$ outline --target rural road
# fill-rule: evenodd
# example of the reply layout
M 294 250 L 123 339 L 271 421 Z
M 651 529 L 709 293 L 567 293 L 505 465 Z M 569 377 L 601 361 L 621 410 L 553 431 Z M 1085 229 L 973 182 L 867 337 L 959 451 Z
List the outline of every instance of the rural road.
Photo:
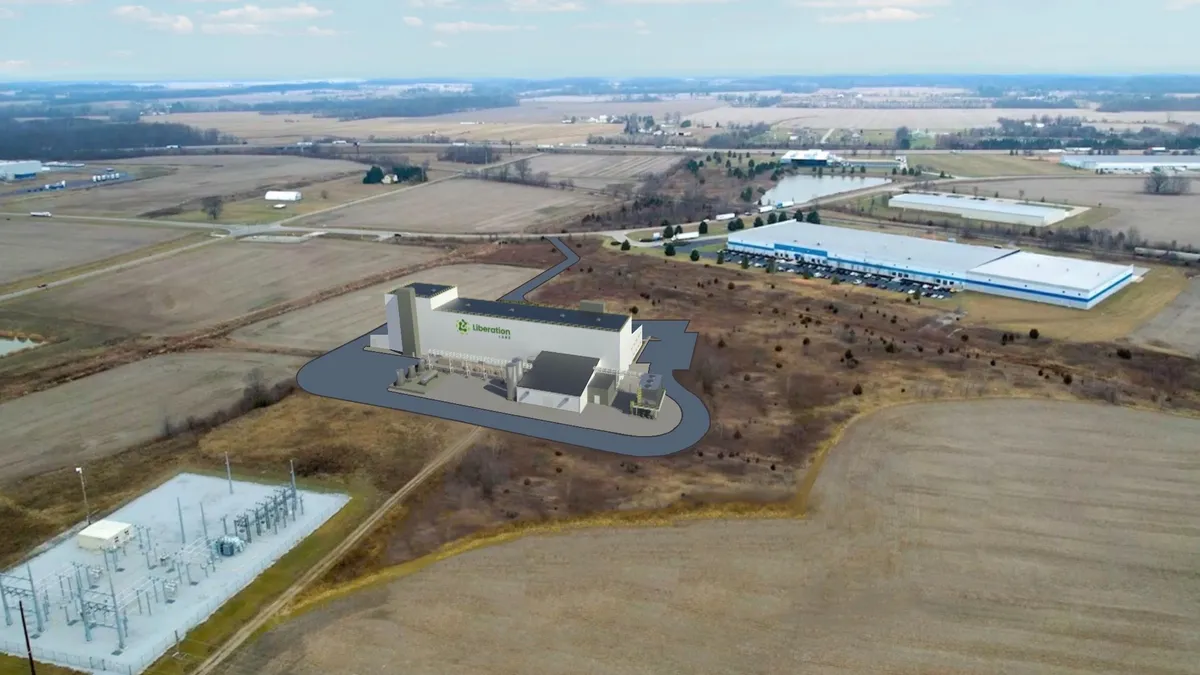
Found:
M 210 675 L 231 655 L 274 617 L 279 614 L 310 585 L 318 580 L 355 546 L 365 538 L 385 516 L 416 489 L 443 467 L 469 448 L 483 433 L 483 428 L 475 427 L 463 437 L 439 453 L 407 483 L 394 493 L 357 527 L 337 546 L 300 577 L 279 596 L 245 624 L 195 669 L 191 675 Z

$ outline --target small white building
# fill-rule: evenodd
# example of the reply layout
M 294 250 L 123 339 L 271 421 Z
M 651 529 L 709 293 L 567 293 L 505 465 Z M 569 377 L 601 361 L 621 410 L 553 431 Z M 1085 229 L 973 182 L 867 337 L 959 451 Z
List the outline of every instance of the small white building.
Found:
M 300 201 L 302 198 L 302 193 L 298 191 L 267 191 L 264 198 L 268 201 L 293 202 Z
M 77 541 L 80 547 L 86 550 L 95 551 L 108 550 L 119 547 L 130 541 L 133 535 L 133 528 L 130 524 L 109 520 L 100 520 L 88 526 L 77 535 Z

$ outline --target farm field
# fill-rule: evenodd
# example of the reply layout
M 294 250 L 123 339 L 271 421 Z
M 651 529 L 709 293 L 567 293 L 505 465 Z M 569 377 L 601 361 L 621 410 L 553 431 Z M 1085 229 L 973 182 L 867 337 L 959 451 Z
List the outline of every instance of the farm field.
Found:
M 495 299 L 537 275 L 541 270 L 513 266 L 480 264 L 476 265 L 453 265 L 435 268 L 342 296 L 237 330 L 231 335 L 236 340 L 276 347 L 328 351 L 364 334 L 385 322 L 382 300 L 383 294 L 414 281 L 456 285 L 462 298 Z
M 411 232 L 446 233 L 491 233 L 528 231 L 539 225 L 552 225 L 566 219 L 575 218 L 609 202 L 604 198 L 580 192 L 479 180 L 462 179 L 447 181 L 407 191 L 388 199 L 381 199 L 315 216 L 305 222 L 311 227 L 380 229 Z
M 624 183 L 634 184 L 649 174 L 662 173 L 682 160 L 679 156 L 663 155 L 618 156 L 591 154 L 542 154 L 531 160 L 531 168 L 534 173 L 546 172 L 550 174 L 552 182 L 569 179 L 577 186 L 592 189 L 604 189 L 610 185 Z
M 0 404 L 0 472 L 7 478 L 30 475 L 103 457 L 160 436 L 165 422 L 178 423 L 190 416 L 204 417 L 238 401 L 252 373 L 257 371 L 267 385 L 290 379 L 305 362 L 304 358 L 271 354 L 225 352 L 195 352 L 156 356 Z
M 0 219 L 0 285 L 17 280 L 116 256 L 147 246 L 186 236 L 187 230 L 79 221 L 66 221 L 24 216 L 11 216 Z
M 1094 206 L 1098 204 L 1119 210 L 1118 214 L 1101 222 L 1089 225 L 1114 231 L 1125 231 L 1136 227 L 1141 237 L 1155 243 L 1176 241 L 1179 245 L 1200 246 L 1200 225 L 1194 216 L 1200 212 L 1200 194 L 1195 193 L 1175 196 L 1142 194 L 1144 178 L 1138 177 L 1089 175 L 1077 178 L 1031 179 L 980 183 L 980 191 L 990 195 L 998 190 L 1002 197 L 1017 198 L 1023 189 L 1027 199 L 1038 201 L 1044 196 L 1048 202 L 1067 203 L 1075 205 Z M 960 193 L 971 188 L 970 184 L 959 184 Z
M 278 156 L 232 155 L 190 155 L 186 156 L 162 156 L 125 160 L 124 164 L 133 170 L 154 168 L 171 174 L 129 182 L 14 198 L 8 202 L 9 206 L 23 210 L 45 210 L 70 214 L 106 216 L 134 216 L 180 206 L 207 196 L 220 196 L 228 198 L 259 196 L 268 189 L 281 189 L 291 185 L 324 181 L 351 174 L 363 174 L 363 165 L 347 161 Z
M 1049 401 L 995 400 L 903 406 L 882 411 L 855 423 L 831 452 L 814 490 L 810 519 L 713 521 L 652 529 L 592 529 L 526 538 L 458 555 L 396 580 L 326 603 L 266 633 L 233 664 L 239 672 L 306 675 L 335 671 L 373 672 L 391 666 L 401 653 L 408 673 L 674 673 L 909 673 L 962 672 L 1067 674 L 1131 672 L 1190 673 L 1200 659 L 1195 552 L 1200 546 L 1200 512 L 1190 507 L 1200 476 L 1193 454 L 1200 421 L 1109 406 Z
M 377 273 L 422 262 L 436 255 L 433 249 L 319 239 L 300 244 L 223 243 L 107 274 L 92 280 L 51 289 L 4 304 L 4 309 L 49 319 L 66 319 L 120 329 L 132 333 L 171 334 L 189 331 L 350 282 Z
M 1131 336 L 1135 343 L 1172 350 L 1200 358 L 1200 278 L 1193 278 L 1173 302 Z
M 912 163 L 936 172 L 943 171 L 952 176 L 964 177 L 1019 176 L 1026 175 L 1063 175 L 1078 174 L 1078 170 L 1059 164 L 1057 158 L 1053 156 L 1024 157 L 1001 154 L 947 154 L 922 154 L 912 158 Z
M 1033 115 L 1076 116 L 1083 114 L 1101 126 L 1100 120 L 1128 123 L 1146 122 L 1165 123 L 1169 114 L 1174 121 L 1185 122 L 1200 122 L 1200 112 L 1167 113 L 1161 112 L 1097 113 L 1075 109 L 1068 110 L 1048 109 L 888 109 L 844 108 L 774 108 L 720 107 L 684 116 L 696 123 L 712 124 L 719 122 L 723 125 L 730 123 L 746 124 L 759 122 L 773 124 L 787 124 L 794 127 L 869 129 L 894 129 L 904 125 L 913 129 L 954 130 L 995 125 L 1000 117 L 1010 118 L 1028 118 Z

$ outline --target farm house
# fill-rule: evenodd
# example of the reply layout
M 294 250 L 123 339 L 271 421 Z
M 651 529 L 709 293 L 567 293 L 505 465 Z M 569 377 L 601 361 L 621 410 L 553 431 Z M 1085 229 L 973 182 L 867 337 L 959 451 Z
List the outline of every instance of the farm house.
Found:
M 1090 309 L 1135 281 L 1136 274 L 1132 266 L 1105 263 L 1025 252 L 1018 249 L 974 245 L 797 222 L 793 220 L 735 233 L 728 238 L 728 249 L 736 253 L 810 262 L 850 271 L 862 272 L 948 286 L 953 288 L 1081 309 Z
M 1048 226 L 1064 219 L 1070 214 L 1070 209 L 1040 204 L 1031 204 L 954 194 L 907 193 L 891 196 L 888 206 L 897 209 L 954 215 L 973 220 L 1038 227 Z
M 291 202 L 301 201 L 302 197 L 302 193 L 298 191 L 267 191 L 264 198 L 268 201 Z

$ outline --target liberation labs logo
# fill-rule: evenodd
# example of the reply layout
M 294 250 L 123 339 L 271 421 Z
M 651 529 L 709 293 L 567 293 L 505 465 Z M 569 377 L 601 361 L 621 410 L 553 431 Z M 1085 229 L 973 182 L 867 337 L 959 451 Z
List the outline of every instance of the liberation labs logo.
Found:
M 511 339 L 511 332 L 509 329 L 492 326 L 486 326 L 478 324 L 471 324 L 465 319 L 460 319 L 457 323 L 457 329 L 459 333 L 465 335 L 473 331 L 476 332 L 493 334 L 503 339 Z

